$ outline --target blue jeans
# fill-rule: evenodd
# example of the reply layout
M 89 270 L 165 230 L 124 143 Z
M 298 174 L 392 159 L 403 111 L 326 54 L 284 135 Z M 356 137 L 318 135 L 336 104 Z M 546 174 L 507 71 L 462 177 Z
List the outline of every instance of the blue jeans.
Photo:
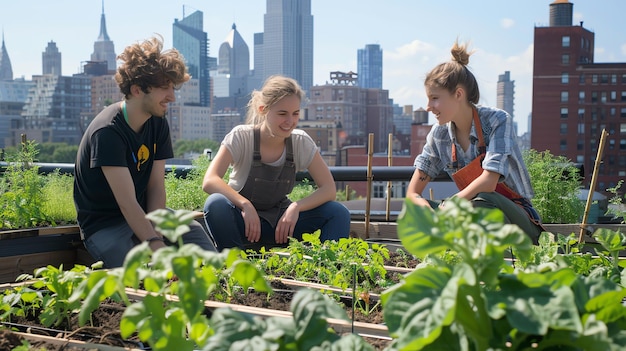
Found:
M 218 250 L 235 247 L 246 249 L 250 248 L 257 249 L 261 247 L 286 246 L 277 244 L 275 240 L 275 230 L 269 222 L 261 218 L 261 237 L 258 243 L 250 243 L 245 236 L 245 224 L 239 208 L 221 194 L 216 193 L 210 195 L 207 199 L 204 206 L 204 217 L 209 234 L 213 236 Z M 300 212 L 297 224 L 294 229 L 293 238 L 301 240 L 304 233 L 312 233 L 319 229 L 321 230 L 320 240 L 336 240 L 349 237 L 350 227 L 350 213 L 344 205 L 334 201 L 330 201 L 310 210 Z
M 125 220 L 118 225 L 105 228 L 91 235 L 84 240 L 85 247 L 92 257 L 97 261 L 103 261 L 105 268 L 122 267 L 126 256 L 131 249 L 140 243 L 139 239 L 135 236 L 132 230 Z M 190 231 L 182 235 L 184 244 L 193 243 L 208 251 L 216 251 L 216 249 L 210 237 L 209 237 L 200 223 L 196 221 L 192 221 L 189 225 Z M 172 245 L 167 239 L 165 244 Z

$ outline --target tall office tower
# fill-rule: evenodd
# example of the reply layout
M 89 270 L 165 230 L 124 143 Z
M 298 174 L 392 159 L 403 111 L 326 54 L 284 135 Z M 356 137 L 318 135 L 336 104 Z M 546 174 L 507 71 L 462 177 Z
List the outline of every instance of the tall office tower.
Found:
M 497 89 L 497 106 L 498 108 L 506 111 L 509 115 L 514 116 L 514 97 L 515 81 L 510 80 L 510 71 L 505 71 L 505 73 L 498 76 Z
M 590 173 L 594 168 L 599 142 L 603 130 L 609 132 L 602 165 L 599 169 L 596 186 L 599 192 L 616 185 L 618 181 L 626 176 L 626 84 L 626 63 L 594 63 L 594 44 L 595 34 L 580 24 L 572 25 L 573 4 L 565 0 L 557 0 L 550 4 L 550 25 L 546 27 L 534 27 L 533 87 L 531 147 L 538 151 L 549 150 L 552 154 L 564 156 L 573 162 L 581 163 L 586 171 L 584 185 L 589 186 L 592 177 Z
M 46 75 L 47 74 L 59 76 L 63 75 L 62 74 L 62 58 L 61 54 L 58 49 L 55 42 L 50 41 L 47 46 L 45 50 L 42 54 L 42 74 Z
M 100 25 L 100 32 L 98 38 L 94 43 L 94 51 L 91 55 L 91 61 L 99 61 L 101 62 L 106 61 L 108 71 L 115 71 L 117 67 L 116 58 L 116 54 L 114 48 L 114 43 L 110 39 L 107 33 L 106 27 L 106 23 L 104 11 L 104 0 L 102 6 L 102 11 Z
M 362 88 L 371 88 L 382 89 L 383 54 L 379 44 L 367 44 L 364 49 L 359 49 L 357 53 L 357 62 L 358 86 Z
M 260 89 L 262 85 L 264 78 L 264 63 L 263 46 L 263 33 L 254 33 L 254 41 L 253 45 L 254 57 L 253 68 L 250 76 L 248 82 L 248 87 L 250 90 L 255 89 Z
M 296 79 L 302 87 L 308 92 L 313 85 L 313 17 L 311 13 L 311 0 L 266 0 L 266 12 L 264 19 L 263 53 L 264 69 L 263 80 L 274 74 L 282 74 Z
M 32 76 L 33 87 L 29 90 L 25 105 L 21 114 L 22 120 L 14 132 L 16 136 L 22 133 L 27 135 L 29 139 L 34 140 L 40 143 L 47 142 L 64 142 L 71 144 L 78 145 L 82 136 L 81 123 L 81 114 L 90 108 L 91 77 L 84 75 L 75 75 L 70 77 L 50 74 Z
M 209 41 L 206 32 L 203 31 L 203 13 L 200 11 L 196 11 L 185 17 L 183 10 L 183 19 L 180 20 L 176 19 L 173 25 L 173 46 L 184 56 L 187 66 L 189 74 L 194 78 L 199 80 L 199 103 L 203 106 L 209 106 L 211 101 L 211 96 L 208 55 L 209 49 Z
M 0 148 L 19 145 L 21 141 L 21 135 L 12 133 L 12 126 L 19 124 L 22 119 L 21 114 L 30 89 L 33 85 L 32 81 L 27 81 L 22 77 L 12 80 L 0 80 Z
M 11 62 L 6 49 L 4 38 L 4 34 L 3 32 L 2 41 L 2 45 L 0 49 L 0 81 L 9 81 L 13 80 L 13 74 Z
M 228 96 L 242 96 L 248 94 L 247 81 L 250 69 L 250 59 L 248 46 L 237 30 L 234 23 L 224 42 L 220 45 L 218 59 L 218 74 L 228 76 Z

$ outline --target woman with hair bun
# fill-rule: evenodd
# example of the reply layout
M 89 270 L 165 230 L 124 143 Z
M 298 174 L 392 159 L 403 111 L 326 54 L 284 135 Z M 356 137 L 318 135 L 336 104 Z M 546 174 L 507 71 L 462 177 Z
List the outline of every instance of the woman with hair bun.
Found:
M 290 237 L 301 239 L 303 234 L 321 230 L 321 240 L 337 240 L 348 237 L 350 228 L 350 214 L 346 207 L 335 201 L 336 189 L 334 180 L 315 143 L 306 132 L 296 129 L 304 92 L 295 80 L 284 76 L 272 76 L 267 79 L 262 89 L 253 91 L 248 105 L 247 124 L 238 126 L 226 135 L 217 154 L 208 168 L 203 181 L 203 190 L 209 194 L 204 207 L 204 216 L 206 224 L 220 251 L 225 248 L 238 247 L 243 249 L 286 245 Z M 303 199 L 293 202 L 286 197 L 294 187 L 296 171 L 308 170 L 316 186 L 316 191 Z M 230 166 L 232 166 L 227 185 L 223 178 Z
M 421 195 L 427 184 L 442 171 L 448 172 L 460 190 L 454 196 L 470 200 L 475 207 L 498 208 L 504 213 L 506 222 L 518 225 L 536 244 L 539 236 L 543 229 L 538 215 L 530 201 L 534 194 L 527 169 L 518 145 L 511 116 L 505 111 L 496 108 L 478 105 L 480 94 L 476 79 L 467 66 L 472 53 L 468 51 L 467 44 L 461 45 L 456 41 L 451 50 L 452 59 L 436 66 L 427 74 L 424 84 L 428 100 L 427 110 L 434 114 L 437 121 L 427 136 L 426 143 L 421 154 L 416 157 L 414 164 L 416 168 L 409 185 L 406 197 L 419 206 L 440 207 L 444 204 L 427 200 Z

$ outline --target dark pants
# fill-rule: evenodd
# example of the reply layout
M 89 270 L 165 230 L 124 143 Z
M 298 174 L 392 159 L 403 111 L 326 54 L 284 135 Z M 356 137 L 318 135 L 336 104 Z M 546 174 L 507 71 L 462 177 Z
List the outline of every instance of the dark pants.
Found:
M 124 260 L 129 251 L 141 242 L 136 237 L 127 222 L 124 221 L 115 226 L 105 228 L 91 235 L 83 241 L 87 250 L 96 261 L 103 261 L 105 268 L 123 267 Z M 190 243 L 195 244 L 208 251 L 216 251 L 215 247 L 211 239 L 205 231 L 201 224 L 196 221 L 192 221 L 189 225 L 190 231 L 182 235 L 183 243 L 188 244 Z
M 531 220 L 527 212 L 514 202 L 506 197 L 496 192 L 484 192 L 479 194 L 471 201 L 474 207 L 491 209 L 495 208 L 500 209 L 504 214 L 506 224 L 514 224 L 520 227 L 528 236 L 534 244 L 538 244 L 538 240 L 540 235 L 543 230 L 539 223 L 539 219 L 535 211 L 536 221 Z M 431 203 L 431 207 L 437 208 L 439 202 L 429 201 Z
M 274 227 L 268 222 L 261 218 L 261 237 L 259 243 L 250 243 L 245 236 L 245 224 L 240 210 L 224 196 L 216 193 L 209 196 L 205 202 L 204 211 L 204 216 L 209 233 L 214 238 L 218 251 L 227 248 L 238 247 L 242 249 L 278 246 L 286 246 L 276 244 Z M 320 237 L 321 241 L 330 240 L 336 240 L 349 237 L 350 227 L 350 214 L 346 207 L 336 201 L 330 201 L 310 210 L 301 212 L 294 230 L 293 238 L 301 240 L 304 233 L 312 233 L 319 229 L 321 233 Z

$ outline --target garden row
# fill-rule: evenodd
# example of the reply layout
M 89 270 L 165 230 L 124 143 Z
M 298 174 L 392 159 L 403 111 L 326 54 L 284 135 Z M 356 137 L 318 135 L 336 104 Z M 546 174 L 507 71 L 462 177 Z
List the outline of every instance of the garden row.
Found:
M 118 305 L 121 315 L 117 339 L 133 342 L 132 349 L 148 344 L 153 350 L 324 349 L 396 350 L 487 349 L 511 350 L 546 349 L 557 346 L 573 350 L 618 350 L 626 343 L 625 264 L 618 254 L 626 242 L 623 233 L 600 229 L 593 236 L 601 246 L 596 255 L 581 252 L 575 236 L 559 236 L 554 240 L 543 234 L 539 246 L 533 246 L 518 227 L 504 224 L 501 212 L 474 208 L 467 202 L 453 198 L 445 210 L 436 213 L 407 204 L 398 220 L 398 234 L 406 251 L 396 260 L 409 268 L 405 274 L 393 273 L 386 261 L 390 254 L 386 247 L 354 239 L 321 243 L 316 232 L 280 251 L 243 252 L 235 250 L 218 253 L 206 252 L 194 246 L 162 249 L 153 254 L 146 245 L 140 245 L 130 253 L 123 267 L 109 270 L 80 266 L 67 270 L 56 267 L 41 268 L 5 290 L 0 311 L 5 322 L 28 316 L 34 317 L 46 328 L 92 327 L 95 311 L 104 306 Z M 160 232 L 177 242 L 194 213 L 163 211 L 149 214 Z M 362 322 L 358 319 L 382 311 L 382 322 Z M 279 301 L 289 310 L 267 309 L 268 304 Z M 409 264 L 415 256 L 420 259 L 420 265 Z M 261 307 L 252 307 L 251 299 L 256 299 Z

